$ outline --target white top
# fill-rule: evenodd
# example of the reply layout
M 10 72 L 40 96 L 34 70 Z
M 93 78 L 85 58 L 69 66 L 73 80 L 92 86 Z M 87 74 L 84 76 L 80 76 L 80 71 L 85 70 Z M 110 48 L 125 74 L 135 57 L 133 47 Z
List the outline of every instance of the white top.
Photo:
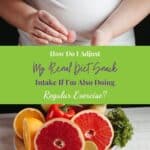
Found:
M 69 29 L 73 30 L 77 32 L 77 40 L 74 44 L 81 45 L 89 45 L 90 43 L 91 36 L 94 30 L 111 14 L 113 10 L 117 7 L 121 0 L 26 0 L 28 4 L 40 10 L 45 10 L 49 12 L 53 15 L 63 24 Z M 134 45 L 135 43 L 133 30 L 131 30 L 117 38 L 112 41 L 111 45 Z M 30 45 L 32 44 L 27 34 L 20 30 L 19 29 L 20 37 L 20 44 L 25 45 Z

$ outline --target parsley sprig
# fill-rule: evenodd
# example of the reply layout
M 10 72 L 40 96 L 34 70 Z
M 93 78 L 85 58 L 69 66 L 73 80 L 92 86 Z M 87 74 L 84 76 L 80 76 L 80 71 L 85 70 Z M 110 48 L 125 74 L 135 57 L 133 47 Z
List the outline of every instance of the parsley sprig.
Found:
M 108 112 L 107 116 L 109 120 L 110 120 L 112 125 L 114 129 L 114 137 L 113 141 L 112 146 L 116 145 L 121 147 L 125 147 L 125 146 L 132 137 L 133 133 L 133 129 L 132 125 L 129 120 L 124 111 L 120 108 L 116 108 Z

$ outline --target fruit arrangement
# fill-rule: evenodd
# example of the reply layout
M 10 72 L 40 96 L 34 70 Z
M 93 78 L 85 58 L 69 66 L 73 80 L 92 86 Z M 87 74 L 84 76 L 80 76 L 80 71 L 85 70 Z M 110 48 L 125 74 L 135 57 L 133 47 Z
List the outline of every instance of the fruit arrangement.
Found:
M 22 148 L 17 148 L 17 145 L 21 146 L 20 142 L 24 143 L 24 150 L 109 150 L 113 146 L 117 145 L 123 148 L 131 138 L 133 133 L 133 129 L 131 124 L 122 109 L 119 108 L 106 112 L 106 105 L 72 105 L 54 104 L 51 105 L 41 105 L 45 113 L 43 113 L 37 109 L 33 108 L 27 108 L 20 111 L 15 117 L 13 124 L 14 131 L 16 135 L 17 140 L 19 143 L 16 142 L 16 149 L 19 150 Z

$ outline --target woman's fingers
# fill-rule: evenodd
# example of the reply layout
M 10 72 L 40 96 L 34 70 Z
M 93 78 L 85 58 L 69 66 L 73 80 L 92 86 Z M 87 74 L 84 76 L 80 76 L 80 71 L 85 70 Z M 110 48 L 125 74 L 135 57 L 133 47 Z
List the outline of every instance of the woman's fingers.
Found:
M 46 45 L 50 42 L 46 41 L 48 40 L 42 39 L 32 34 L 30 34 L 30 36 L 31 40 L 37 44 L 42 45 Z
M 58 44 L 62 44 L 64 42 L 59 38 L 57 38 L 49 35 L 43 32 L 38 29 L 35 29 L 33 33 L 32 34 L 37 37 L 45 40 L 49 42 L 48 43 Z
M 74 30 L 73 32 L 72 30 L 68 32 L 68 38 L 67 42 L 70 43 L 71 43 L 75 42 L 76 38 L 76 34 Z
M 65 35 L 67 36 L 68 35 L 68 31 L 63 24 L 62 24 L 53 16 L 47 12 L 43 10 L 42 10 L 40 11 L 39 12 L 39 19 L 45 23 L 49 26 L 53 28 L 59 32 L 60 32 Z
M 51 36 L 52 36 L 62 39 L 64 41 L 68 40 L 67 39 L 67 37 L 66 36 L 62 34 L 50 27 L 46 24 L 41 21 L 42 20 L 37 20 L 37 23 L 35 24 L 35 28 L 39 29 L 44 32 Z
M 76 40 L 76 33 L 73 31 L 69 31 L 53 16 L 47 12 L 42 10 L 42 11 L 40 10 L 37 14 L 32 17 L 34 18 L 31 18 L 32 29 L 30 30 L 30 34 L 34 36 L 32 37 L 37 37 L 35 38 L 34 38 L 38 43 L 43 44 L 47 44 L 51 43 L 55 44 L 72 43 Z
M 38 29 L 44 32 L 44 33 L 50 35 L 48 36 L 53 36 L 53 37 L 61 39 L 63 42 L 69 43 L 73 43 L 76 39 L 76 35 L 75 31 L 68 31 L 68 36 L 66 36 L 62 34 L 50 27 L 46 24 L 44 23 L 40 20 L 38 20 L 35 26 L 35 29 Z

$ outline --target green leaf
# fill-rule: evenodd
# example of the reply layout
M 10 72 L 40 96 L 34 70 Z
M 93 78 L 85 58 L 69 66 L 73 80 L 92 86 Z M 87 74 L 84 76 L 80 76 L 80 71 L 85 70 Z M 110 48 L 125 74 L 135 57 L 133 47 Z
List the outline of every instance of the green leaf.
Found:
M 128 142 L 132 137 L 133 133 L 133 129 L 132 125 L 129 120 L 124 111 L 120 108 L 116 108 L 108 112 L 107 116 L 109 120 L 110 120 L 112 125 L 114 129 L 114 137 L 113 141 L 112 146 L 116 145 L 121 147 L 125 147 Z

